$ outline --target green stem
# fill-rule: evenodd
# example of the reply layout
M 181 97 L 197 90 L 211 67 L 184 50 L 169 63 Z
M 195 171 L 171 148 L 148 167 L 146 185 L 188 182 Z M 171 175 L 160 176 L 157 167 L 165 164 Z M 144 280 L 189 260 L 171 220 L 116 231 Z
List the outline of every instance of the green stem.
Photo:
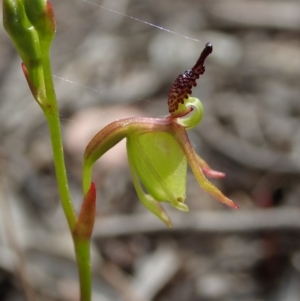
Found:
M 80 292 L 81 298 L 80 296 L 80 301 L 87 301 L 91 300 L 91 272 L 90 249 L 90 239 L 82 239 L 74 237 L 74 241 L 76 257 L 78 267 L 79 271 Z
M 66 172 L 63 148 L 60 123 L 59 114 L 55 92 L 52 77 L 49 53 L 42 53 L 42 60 L 44 75 L 46 101 L 42 104 L 42 108 L 46 117 L 50 131 L 56 175 L 61 202 L 73 239 L 75 250 L 78 268 L 80 284 L 80 301 L 91 301 L 91 275 L 90 252 L 90 240 L 80 240 L 73 235 L 73 231 L 76 225 L 78 219 L 72 202 L 68 184 L 67 174 Z M 42 46 L 41 49 L 48 49 Z
M 85 196 L 90 187 L 92 180 L 92 165 L 88 164 L 85 162 L 84 161 L 83 172 L 83 193 Z
M 77 218 L 72 202 L 68 186 L 68 182 L 66 173 L 61 136 L 60 122 L 56 113 L 50 113 L 45 115 L 46 116 L 50 132 L 51 139 L 53 152 L 56 175 L 61 202 L 68 224 L 71 231 L 74 229 L 77 221 Z
M 48 123 L 52 145 L 55 169 L 59 192 L 63 209 L 65 214 L 71 231 L 73 230 L 76 224 L 77 220 L 77 216 L 74 209 L 72 202 L 68 185 L 68 181 L 66 172 L 63 148 L 59 116 L 58 108 L 57 103 L 52 77 L 49 54 L 42 57 L 42 62 L 44 71 L 44 75 L 46 100 L 46 104 L 42 108 L 46 117 Z

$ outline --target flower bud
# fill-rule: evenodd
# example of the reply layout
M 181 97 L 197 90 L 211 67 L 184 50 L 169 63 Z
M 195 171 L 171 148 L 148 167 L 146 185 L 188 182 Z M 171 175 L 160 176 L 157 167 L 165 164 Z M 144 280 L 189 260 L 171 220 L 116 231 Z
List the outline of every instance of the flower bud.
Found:
M 24 5 L 27 16 L 29 20 L 35 29 L 38 33 L 39 37 L 41 43 L 44 42 L 50 46 L 54 36 L 56 27 L 52 7 L 50 2 L 45 0 L 24 0 Z
M 44 0 L 3 0 L 3 23 L 4 27 L 10 36 L 23 62 L 22 68 L 31 90 L 32 94 L 39 104 L 43 103 L 45 100 L 45 93 L 44 72 L 42 62 L 44 57 L 48 55 L 50 47 L 55 31 L 55 24 L 51 4 Z
M 41 57 L 39 41 L 38 35 L 35 29 L 28 20 L 24 6 L 22 0 L 3 0 L 3 24 L 5 29 L 10 36 L 26 67 L 28 74 L 30 80 L 34 86 L 38 87 L 40 83 L 41 63 Z

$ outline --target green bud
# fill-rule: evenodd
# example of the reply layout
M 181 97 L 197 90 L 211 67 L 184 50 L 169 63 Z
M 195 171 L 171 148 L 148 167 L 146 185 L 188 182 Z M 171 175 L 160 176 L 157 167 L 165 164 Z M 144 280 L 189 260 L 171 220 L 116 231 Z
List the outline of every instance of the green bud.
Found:
M 22 59 L 27 68 L 29 73 L 31 72 L 30 70 L 35 68 L 40 65 L 41 54 L 40 51 L 39 40 L 37 32 L 28 19 L 24 8 L 23 1 L 19 0 L 3 0 L 3 24 L 5 29 L 10 36 Z
M 50 46 L 51 43 L 55 34 L 55 21 L 53 13 L 52 7 L 49 1 L 43 0 L 24 0 L 24 5 L 27 16 L 29 20 L 35 29 L 38 33 L 39 37 L 41 43 L 44 42 Z
M 41 105 L 45 100 L 45 91 L 44 74 L 42 58 L 48 55 L 51 43 L 55 33 L 55 23 L 52 10 L 50 3 L 44 0 L 3 0 L 3 21 L 4 27 L 10 36 L 23 62 L 22 68 L 32 93 L 37 102 Z

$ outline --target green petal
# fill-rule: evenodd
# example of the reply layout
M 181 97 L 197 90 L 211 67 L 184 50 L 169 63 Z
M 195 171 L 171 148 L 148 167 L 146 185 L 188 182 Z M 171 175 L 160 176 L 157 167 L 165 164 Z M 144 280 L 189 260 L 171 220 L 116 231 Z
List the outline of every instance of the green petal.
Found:
M 185 155 L 177 142 L 171 134 L 167 132 L 150 132 L 146 133 L 137 133 L 127 138 L 127 146 L 129 162 L 133 167 L 144 186 L 152 197 L 158 201 L 167 201 L 180 210 L 184 211 L 188 210 L 187 206 L 183 203 L 185 199 L 186 182 L 187 162 Z
M 132 177 L 133 182 L 139 199 L 143 205 L 160 219 L 169 227 L 171 228 L 172 226 L 171 220 L 169 218 L 163 207 L 151 196 L 145 193 L 142 188 L 140 184 L 137 176 L 132 165 L 130 163 L 130 170 Z

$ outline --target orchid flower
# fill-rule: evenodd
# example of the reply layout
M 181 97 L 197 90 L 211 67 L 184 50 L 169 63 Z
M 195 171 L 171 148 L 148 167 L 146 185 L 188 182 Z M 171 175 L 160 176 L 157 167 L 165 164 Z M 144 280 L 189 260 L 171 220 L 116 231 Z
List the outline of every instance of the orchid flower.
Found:
M 220 190 L 207 180 L 206 176 L 213 178 L 223 178 L 225 174 L 212 170 L 208 164 L 196 154 L 188 137 L 186 130 L 190 130 L 199 124 L 203 117 L 203 108 L 199 99 L 190 96 L 192 92 L 192 87 L 196 85 L 196 81 L 205 71 L 204 61 L 213 50 L 212 43 L 207 43 L 194 67 L 186 71 L 177 78 L 169 91 L 168 102 L 169 115 L 161 118 L 128 118 L 116 121 L 108 125 L 97 133 L 87 146 L 84 154 L 83 185 L 84 195 L 89 190 L 91 181 L 93 164 L 107 151 L 123 139 L 127 138 L 127 149 L 129 165 L 132 178 L 138 197 L 142 204 L 171 228 L 171 221 L 160 203 L 168 202 L 174 207 L 182 211 L 189 211 L 185 202 L 187 163 L 188 163 L 195 177 L 203 190 L 210 194 L 219 201 L 233 208 L 238 208 L 234 202 L 222 194 Z

